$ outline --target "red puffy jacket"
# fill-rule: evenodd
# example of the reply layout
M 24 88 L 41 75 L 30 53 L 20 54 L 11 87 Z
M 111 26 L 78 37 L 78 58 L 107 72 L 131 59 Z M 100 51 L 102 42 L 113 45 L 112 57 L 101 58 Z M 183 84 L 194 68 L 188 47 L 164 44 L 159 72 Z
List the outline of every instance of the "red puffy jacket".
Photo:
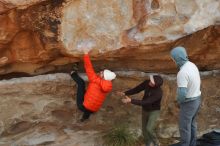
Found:
M 103 79 L 95 73 L 94 69 L 91 62 L 88 54 L 84 55 L 84 67 L 89 80 L 89 84 L 86 92 L 84 98 L 84 102 L 83 104 L 85 108 L 93 112 L 94 112 L 98 111 L 101 107 L 104 101 L 107 94 L 108 93 L 112 90 L 112 82 Z

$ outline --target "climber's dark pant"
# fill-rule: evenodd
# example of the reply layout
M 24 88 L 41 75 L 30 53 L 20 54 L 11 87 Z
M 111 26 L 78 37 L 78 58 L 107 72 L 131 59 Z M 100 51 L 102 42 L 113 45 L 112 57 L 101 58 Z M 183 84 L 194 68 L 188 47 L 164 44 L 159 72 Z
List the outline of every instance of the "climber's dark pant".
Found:
M 77 88 L 77 95 L 76 102 L 78 109 L 82 111 L 84 113 L 82 117 L 82 120 L 88 119 L 90 116 L 92 112 L 86 109 L 83 104 L 84 100 L 85 88 L 85 83 L 83 79 L 75 72 L 71 74 L 72 79 L 75 81 L 78 87 Z

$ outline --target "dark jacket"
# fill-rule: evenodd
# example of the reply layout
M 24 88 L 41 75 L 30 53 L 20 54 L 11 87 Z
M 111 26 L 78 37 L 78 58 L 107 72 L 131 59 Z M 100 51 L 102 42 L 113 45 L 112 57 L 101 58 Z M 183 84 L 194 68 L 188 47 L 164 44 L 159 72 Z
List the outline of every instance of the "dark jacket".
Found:
M 142 100 L 132 99 L 131 98 L 131 103 L 133 104 L 142 106 L 145 111 L 160 110 L 160 106 L 163 93 L 161 87 L 163 83 L 163 79 L 158 75 L 156 75 L 152 77 L 154 77 L 155 85 L 154 87 L 150 87 L 149 84 L 150 80 L 146 80 L 134 88 L 129 90 L 125 92 L 124 93 L 129 96 L 129 95 L 133 95 L 138 93 L 144 90 L 144 95 Z

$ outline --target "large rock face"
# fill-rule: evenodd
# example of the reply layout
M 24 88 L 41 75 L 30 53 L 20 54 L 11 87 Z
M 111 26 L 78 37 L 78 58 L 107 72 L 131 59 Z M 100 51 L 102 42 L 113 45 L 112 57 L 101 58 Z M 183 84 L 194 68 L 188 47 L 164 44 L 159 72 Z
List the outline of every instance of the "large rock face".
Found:
M 85 44 L 93 48 L 91 53 L 98 66 L 99 69 L 105 68 L 107 63 L 108 67 L 115 70 L 123 69 L 148 71 L 157 71 L 169 73 L 175 71 L 175 66 L 168 55 L 171 48 L 178 45 L 186 46 L 190 59 L 197 63 L 202 70 L 211 70 L 220 68 L 219 37 L 220 29 L 218 25 L 220 21 L 220 2 L 215 0 L 205 0 L 201 1 L 195 0 L 187 0 L 183 1 L 179 0 L 172 1 L 164 0 L 114 0 L 110 1 L 94 0 L 70 0 L 66 1 L 62 0 L 1 0 L 0 6 L 0 74 L 6 74 L 14 72 L 20 72 L 34 75 L 52 71 L 65 70 L 69 70 L 67 65 L 81 60 L 82 52 L 80 49 Z
M 177 124 L 178 110 L 175 104 L 175 75 L 167 75 L 177 71 L 175 64 L 171 60 L 169 53 L 173 47 L 181 45 L 186 48 L 190 59 L 198 65 L 200 71 L 210 71 L 214 74 L 204 74 L 202 85 L 203 100 L 199 116 L 199 135 L 203 132 L 220 126 L 219 121 L 219 96 L 220 78 L 219 74 L 220 64 L 220 0 L 214 0 L 89 0 L 0 0 L 0 79 L 14 77 L 38 75 L 46 73 L 62 72 L 71 71 L 73 63 L 79 62 L 79 70 L 82 71 L 82 46 L 92 47 L 91 55 L 96 71 L 106 68 L 116 71 L 125 71 L 119 73 L 118 78 L 114 83 L 114 90 L 124 90 L 134 86 L 146 78 L 146 72 L 159 72 L 164 73 L 165 83 L 161 117 L 158 127 L 158 135 L 162 138 L 179 137 Z M 89 123 L 82 125 L 76 123 L 81 114 L 77 109 L 75 103 L 75 85 L 67 74 L 50 74 L 27 78 L 20 78 L 0 81 L 0 145 L 29 145 L 78 146 L 90 146 L 94 142 L 98 146 L 102 145 L 100 138 L 104 131 L 118 122 L 131 124 L 131 128 L 140 129 L 140 113 L 140 108 L 129 105 L 123 105 L 113 91 L 107 99 L 102 109 L 92 117 Z M 136 95 L 135 99 L 142 95 Z
M 119 90 L 124 91 L 135 86 L 144 80 L 148 78 L 145 74 L 137 72 L 132 74 L 118 73 L 118 79 L 113 82 L 114 89 L 113 92 L 109 95 L 100 111 L 92 115 L 90 120 L 84 124 L 77 122 L 80 118 L 82 114 L 77 108 L 75 103 L 76 97 L 76 86 L 70 76 L 64 73 L 45 75 L 0 81 L 0 145 L 4 146 L 9 145 L 37 145 L 66 146 L 89 146 L 93 145 L 98 146 L 102 146 L 102 142 L 101 135 L 107 130 L 117 124 L 129 124 L 130 129 L 135 129 L 140 135 L 141 123 L 141 108 L 133 105 L 125 105 L 121 103 L 120 97 L 114 93 Z M 220 102 L 219 98 L 220 80 L 219 72 L 215 72 L 212 74 L 206 75 L 202 77 L 202 105 L 198 117 L 198 124 L 199 130 L 198 135 L 220 126 L 219 120 L 220 118 Z M 163 77 L 165 81 L 163 87 L 164 94 L 162 102 L 161 116 L 157 128 L 157 133 L 160 138 L 170 138 L 179 137 L 177 122 L 178 122 L 178 108 L 175 103 L 175 93 L 176 83 L 175 76 L 170 76 L 164 75 Z M 143 93 L 131 97 L 134 98 L 140 99 Z M 167 144 L 162 144 L 162 146 L 167 146 Z

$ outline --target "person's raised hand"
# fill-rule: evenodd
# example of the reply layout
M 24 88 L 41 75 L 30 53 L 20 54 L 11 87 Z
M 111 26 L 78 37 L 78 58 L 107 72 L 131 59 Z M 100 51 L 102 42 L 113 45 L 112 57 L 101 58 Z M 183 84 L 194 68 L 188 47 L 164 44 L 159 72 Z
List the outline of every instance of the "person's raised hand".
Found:
M 120 91 L 117 91 L 116 94 L 120 96 L 125 96 L 125 93 Z
M 90 48 L 82 48 L 82 50 L 84 54 L 88 54 L 92 49 Z
M 77 44 L 77 50 L 78 50 L 84 53 L 84 54 L 88 54 L 92 49 L 93 47 L 94 49 L 95 43 L 93 40 L 89 39 L 82 39 L 84 40 L 80 40 Z

